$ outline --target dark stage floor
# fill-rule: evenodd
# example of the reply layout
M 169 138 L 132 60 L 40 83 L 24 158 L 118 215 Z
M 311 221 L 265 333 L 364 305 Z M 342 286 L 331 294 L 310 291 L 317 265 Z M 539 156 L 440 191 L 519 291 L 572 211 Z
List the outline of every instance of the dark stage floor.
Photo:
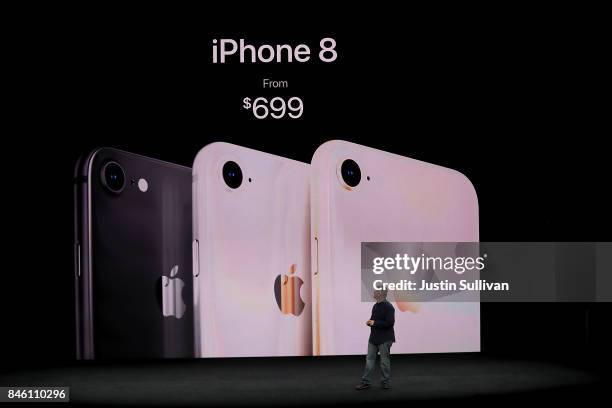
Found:
M 357 392 L 353 388 L 358 382 L 364 361 L 362 356 L 313 358 L 228 359 L 212 359 L 150 362 L 78 363 L 61 367 L 6 371 L 0 375 L 0 385 L 27 386 L 39 385 L 71 387 L 71 401 L 77 403 L 199 406 L 236 405 L 311 405 L 366 404 L 378 406 L 386 401 L 392 406 L 402 401 L 423 400 L 443 403 L 458 399 L 468 402 L 496 403 L 501 402 L 531 402 L 542 399 L 550 403 L 585 401 L 605 392 L 610 380 L 594 372 L 555 363 L 494 357 L 477 354 L 446 354 L 442 355 L 416 355 L 392 356 L 392 390 L 382 390 L 376 382 L 372 389 Z

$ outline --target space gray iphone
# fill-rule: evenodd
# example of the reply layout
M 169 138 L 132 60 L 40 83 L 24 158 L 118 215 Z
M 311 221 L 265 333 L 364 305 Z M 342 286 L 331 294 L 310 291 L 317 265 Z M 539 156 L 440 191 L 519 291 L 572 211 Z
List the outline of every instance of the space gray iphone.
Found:
M 191 207 L 191 169 L 177 165 L 110 148 L 98 148 L 80 160 L 75 170 L 75 275 L 77 346 L 77 357 L 81 359 L 121 358 L 193 357 L 193 313 L 191 235 L 192 214 Z

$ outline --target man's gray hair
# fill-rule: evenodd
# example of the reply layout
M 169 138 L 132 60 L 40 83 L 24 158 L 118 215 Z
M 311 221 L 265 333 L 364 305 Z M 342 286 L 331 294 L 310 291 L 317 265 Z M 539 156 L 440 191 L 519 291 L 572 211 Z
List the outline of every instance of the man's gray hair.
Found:
M 374 292 L 375 296 L 377 294 L 381 296 L 381 297 L 386 299 L 388 292 L 388 290 L 386 289 L 381 289 L 379 290 L 375 290 Z

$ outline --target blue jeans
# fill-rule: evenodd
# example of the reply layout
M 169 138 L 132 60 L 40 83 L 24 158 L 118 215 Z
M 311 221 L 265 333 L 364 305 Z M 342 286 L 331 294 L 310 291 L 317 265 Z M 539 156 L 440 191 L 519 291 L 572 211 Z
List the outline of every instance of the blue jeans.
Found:
M 393 342 L 389 341 L 379 345 L 375 345 L 368 342 L 368 349 L 366 359 L 366 365 L 364 373 L 362 377 L 362 383 L 367 384 L 371 384 L 371 377 L 374 370 L 377 356 L 377 353 L 380 353 L 380 361 L 382 384 L 389 384 L 390 378 L 390 349 Z

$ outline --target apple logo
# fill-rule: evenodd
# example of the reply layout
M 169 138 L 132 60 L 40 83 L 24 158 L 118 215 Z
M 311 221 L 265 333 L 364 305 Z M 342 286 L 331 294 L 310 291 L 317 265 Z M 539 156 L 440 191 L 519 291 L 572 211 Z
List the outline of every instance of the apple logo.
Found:
M 182 297 L 182 291 L 185 285 L 182 279 L 177 277 L 179 266 L 175 265 L 171 270 L 169 276 L 162 275 L 158 281 L 158 303 L 161 296 L 161 308 L 164 317 L 170 317 L 172 316 L 178 319 L 182 318 L 186 310 L 186 306 Z
M 301 314 L 304 308 L 305 304 L 301 298 L 300 290 L 304 282 L 300 277 L 294 276 L 297 269 L 296 263 L 291 265 L 289 275 L 278 275 L 275 280 L 274 285 L 274 292 L 276 301 L 279 308 L 283 314 L 291 314 L 298 316 Z

